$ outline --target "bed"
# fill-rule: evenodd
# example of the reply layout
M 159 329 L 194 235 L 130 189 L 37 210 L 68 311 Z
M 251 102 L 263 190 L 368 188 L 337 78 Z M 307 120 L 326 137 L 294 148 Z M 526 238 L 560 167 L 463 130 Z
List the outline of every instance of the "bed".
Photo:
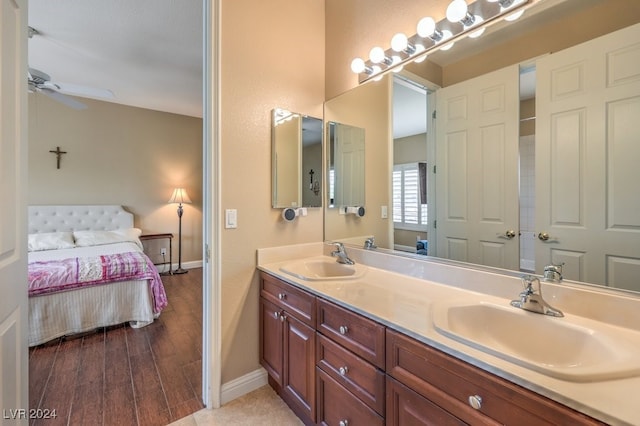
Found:
M 60 205 L 56 206 L 28 206 L 29 316 L 29 346 L 35 346 L 59 337 L 89 331 L 97 328 L 126 323 L 135 328 L 143 327 L 153 322 L 167 304 L 166 294 L 157 269 L 143 252 L 139 238 L 141 231 L 133 226 L 133 215 L 117 205 L 89 205 L 81 206 Z

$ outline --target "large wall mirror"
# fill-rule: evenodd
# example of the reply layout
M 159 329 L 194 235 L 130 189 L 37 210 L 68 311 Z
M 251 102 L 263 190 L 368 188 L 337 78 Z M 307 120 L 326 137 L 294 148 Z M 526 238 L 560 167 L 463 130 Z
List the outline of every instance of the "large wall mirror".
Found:
M 536 13 L 534 5 L 519 21 L 494 31 L 485 39 L 474 40 L 473 52 L 464 52 L 463 40 L 450 51 L 432 53 L 428 59 L 442 68 L 442 82 L 456 81 L 440 89 L 429 84 L 428 77 L 404 72 L 362 85 L 326 102 L 325 119 L 355 123 L 367 133 L 366 171 L 366 196 L 369 211 L 376 212 L 366 226 L 334 227 L 335 216 L 325 209 L 325 239 L 362 245 L 365 236 L 374 235 L 379 247 L 400 255 L 425 255 L 512 271 L 541 273 L 546 264 L 563 263 L 565 280 L 629 291 L 640 292 L 640 199 L 633 183 L 640 181 L 640 151 L 633 117 L 640 117 L 640 8 L 633 2 L 616 2 L 618 12 L 602 14 L 609 4 L 606 0 L 565 0 Z M 491 57 L 519 57 L 513 51 L 528 51 L 514 40 L 541 43 L 548 55 L 519 59 L 499 70 L 486 69 Z M 403 92 L 422 104 L 420 125 L 405 134 L 397 133 L 410 113 L 401 113 Z M 571 42 L 548 36 L 551 28 L 570 27 L 583 29 L 571 34 Z M 471 103 L 487 109 L 491 114 L 473 116 Z M 369 146 L 369 135 L 386 137 Z M 595 68 L 604 70 L 599 76 L 591 77 Z M 562 58 L 572 48 L 573 59 Z
M 272 112 L 272 208 L 322 207 L 322 186 L 323 174 L 322 151 L 322 120 L 276 107 Z

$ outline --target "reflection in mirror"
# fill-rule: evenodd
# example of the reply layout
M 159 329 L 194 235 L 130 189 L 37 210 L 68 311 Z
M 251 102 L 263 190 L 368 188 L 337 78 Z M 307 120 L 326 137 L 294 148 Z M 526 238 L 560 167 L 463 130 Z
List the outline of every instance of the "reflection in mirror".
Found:
M 474 40 L 474 51 L 456 57 L 452 51 L 432 54 L 428 59 L 442 68 L 442 79 L 453 100 L 461 99 L 463 93 L 453 93 L 457 84 L 494 71 L 489 62 L 498 58 L 513 58 L 516 93 L 506 109 L 516 110 L 515 122 L 503 121 L 505 138 L 487 138 L 484 143 L 495 155 L 484 155 L 484 148 L 472 154 L 466 141 L 451 136 L 462 128 L 450 127 L 446 133 L 440 119 L 457 111 L 438 108 L 438 124 L 434 130 L 427 129 L 427 139 L 434 141 L 426 147 L 427 181 L 428 233 L 405 238 L 387 221 L 388 239 L 377 237 L 385 233 L 380 227 L 333 234 L 333 217 L 325 210 L 325 240 L 353 238 L 359 246 L 362 235 L 375 235 L 379 247 L 406 255 L 397 249 L 418 253 L 416 242 L 420 237 L 428 241 L 428 255 L 508 269 L 516 274 L 531 270 L 541 276 L 546 265 L 564 263 L 563 278 L 574 283 L 598 284 L 621 290 L 640 291 L 640 220 L 637 213 L 640 201 L 630 184 L 640 180 L 638 169 L 622 159 L 639 158 L 638 145 L 624 142 L 636 139 L 637 131 L 625 124 L 624 115 L 639 110 L 640 76 L 637 72 L 637 36 L 614 39 L 601 55 L 591 46 L 583 62 L 589 64 L 582 77 L 595 67 L 594 58 L 608 58 L 605 76 L 619 75 L 615 84 L 610 81 L 602 87 L 619 87 L 626 98 L 608 102 L 601 120 L 594 120 L 595 112 L 585 105 L 589 121 L 581 119 L 579 104 L 569 110 L 557 110 L 554 101 L 567 98 L 578 86 L 559 88 L 566 91 L 552 100 L 529 94 L 518 98 L 518 87 L 532 76 L 534 85 L 542 86 L 547 94 L 560 83 L 582 82 L 565 74 L 559 75 L 553 69 L 574 70 L 566 64 L 556 69 L 553 61 L 565 49 L 604 35 L 604 26 L 612 32 L 640 21 L 639 9 L 635 6 L 611 16 L 607 1 L 593 0 L 588 3 L 568 0 L 565 6 L 553 6 L 527 20 L 518 21 L 518 30 L 507 27 L 492 35 L 492 42 L 482 48 L 483 39 Z M 367 145 L 367 171 L 370 155 L 380 164 L 397 165 L 394 138 L 389 128 L 396 125 L 390 113 L 394 88 L 388 87 L 381 99 L 381 109 L 387 108 L 386 118 L 376 114 L 377 119 L 387 121 L 386 146 L 379 144 L 375 152 Z M 342 122 L 354 122 L 346 112 L 361 115 L 362 109 L 373 115 L 371 103 L 362 102 L 362 93 L 388 81 L 386 77 L 380 82 L 362 85 L 326 103 L 325 110 L 333 110 L 332 102 L 341 99 Z M 468 223 L 459 229 L 482 229 L 482 221 L 495 227 L 486 234 L 457 234 L 458 230 L 445 230 L 445 220 L 461 223 L 466 220 L 451 209 L 480 217 L 477 225 Z M 371 193 L 388 191 L 388 199 L 379 201 L 380 206 L 391 205 L 390 216 L 397 218 L 398 203 L 393 203 L 393 189 L 382 186 L 372 189 L 367 176 L 367 201 L 371 209 L 379 208 L 370 199 Z M 563 25 L 563 20 L 581 28 L 569 38 L 544 37 Z M 515 205 L 515 219 L 506 219 L 503 205 L 481 199 L 480 195 L 490 195 L 494 201 L 506 200 Z M 496 106 L 497 96 L 484 92 L 484 106 Z M 526 60 L 523 51 L 536 56 L 546 52 L 557 52 L 541 58 Z M 514 265 L 501 263 L 506 252 L 514 255 Z M 499 136 L 495 128 L 484 126 L 484 136 Z M 472 253 L 469 242 L 474 239 L 484 248 Z M 590 79 L 584 86 L 585 95 L 596 90 Z M 505 163 L 517 174 L 513 178 L 503 174 Z M 499 189 L 514 186 L 511 196 Z M 607 242 L 610 236 L 620 237 L 620 243 Z M 445 92 L 435 94 L 439 106 Z M 606 252 L 614 244 L 624 249 Z M 471 137 L 480 131 L 464 130 Z M 387 167 L 387 179 L 391 180 L 392 170 Z M 520 79 L 520 64 L 526 65 Z M 601 143 L 590 148 L 592 139 Z M 363 124 L 369 138 L 370 128 Z M 559 78 L 550 82 L 549 75 Z M 527 43 L 527 49 L 517 42 Z
M 350 127 L 360 128 L 365 137 L 364 164 L 364 189 L 365 195 L 362 203 L 366 202 L 366 214 L 362 217 L 352 214 L 346 214 L 338 208 L 329 208 L 330 203 L 326 202 L 324 212 L 325 240 L 338 240 L 363 246 L 367 238 L 373 236 L 377 246 L 388 247 L 391 230 L 389 226 L 388 209 L 390 197 L 390 165 L 388 156 L 390 125 L 388 118 L 390 107 L 388 95 L 389 91 L 389 79 L 386 77 L 379 81 L 365 84 L 324 103 L 324 122 L 348 123 Z M 328 142 L 326 156 L 327 160 L 326 169 L 329 177 L 330 145 Z M 334 205 L 340 208 L 340 203 L 334 201 Z
M 328 157 L 329 163 L 328 208 L 337 207 L 341 208 L 365 206 L 365 130 L 357 127 L 335 122 L 327 122 L 327 129 Z
M 322 120 L 278 108 L 273 110 L 272 115 L 272 208 L 303 207 L 321 207 L 322 203 L 321 183 L 322 179 Z

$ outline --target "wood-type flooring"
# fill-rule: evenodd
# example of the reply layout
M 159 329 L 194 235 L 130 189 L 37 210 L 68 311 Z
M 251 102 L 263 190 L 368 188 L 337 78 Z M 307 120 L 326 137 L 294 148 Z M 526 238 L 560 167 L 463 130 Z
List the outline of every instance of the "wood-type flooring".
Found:
M 203 409 L 202 398 L 202 268 L 180 275 L 162 276 L 169 304 L 155 322 L 137 330 L 126 325 L 116 326 L 77 336 L 60 339 L 29 349 L 29 389 L 30 409 L 43 414 L 55 412 L 56 418 L 31 420 L 31 425 L 95 425 L 142 426 L 165 425 Z

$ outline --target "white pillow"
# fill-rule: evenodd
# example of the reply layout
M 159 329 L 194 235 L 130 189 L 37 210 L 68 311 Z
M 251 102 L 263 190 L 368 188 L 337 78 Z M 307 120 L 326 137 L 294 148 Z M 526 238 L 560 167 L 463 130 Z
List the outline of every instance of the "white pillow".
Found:
M 28 234 L 28 251 L 35 251 L 50 250 L 71 248 L 75 247 L 73 236 L 72 232 L 53 232 L 49 233 L 44 233 Z
M 123 242 L 134 242 L 142 249 L 142 245 L 138 237 L 141 235 L 141 230 L 137 228 L 130 228 L 126 229 L 121 229 L 110 231 L 74 231 L 73 234 L 76 246 L 81 247 L 93 246 Z

